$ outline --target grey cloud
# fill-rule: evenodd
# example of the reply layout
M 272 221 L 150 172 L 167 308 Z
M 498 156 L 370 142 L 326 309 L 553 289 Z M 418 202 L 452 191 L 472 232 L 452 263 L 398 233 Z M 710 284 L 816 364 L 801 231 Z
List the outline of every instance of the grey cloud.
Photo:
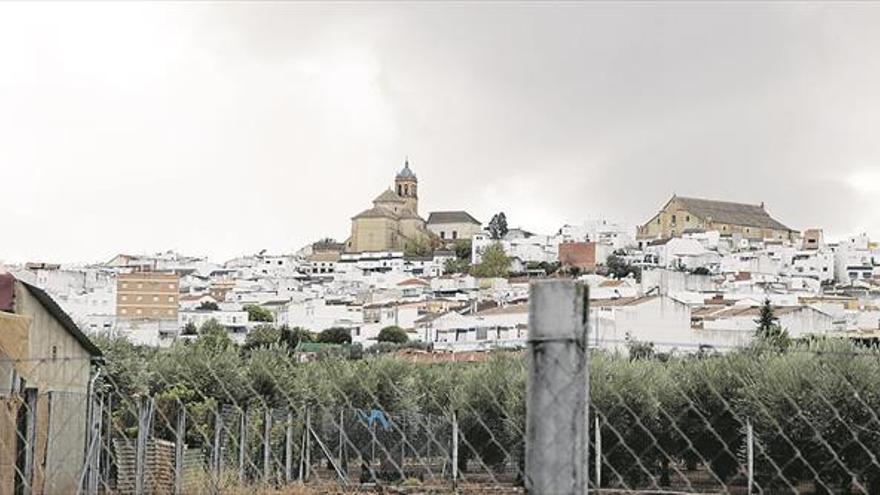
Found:
M 772 213 L 796 228 L 820 226 L 839 236 L 861 228 L 880 236 L 880 218 L 872 214 L 871 187 L 853 188 L 853 182 L 879 169 L 880 145 L 875 136 L 880 119 L 879 7 L 872 4 L 760 3 L 371 4 L 80 4 L 0 5 L 0 106 L 11 110 L 0 116 L 0 155 L 8 201 L 30 206 L 5 224 L 18 235 L 0 249 L 0 259 L 99 259 L 117 252 L 172 248 L 224 257 L 259 249 L 288 250 L 325 235 L 345 237 L 349 218 L 390 182 L 404 155 L 409 155 L 420 178 L 423 209 L 464 208 L 485 221 L 497 210 L 507 211 L 512 223 L 547 232 L 598 212 L 633 223 L 644 221 L 673 193 L 767 203 Z

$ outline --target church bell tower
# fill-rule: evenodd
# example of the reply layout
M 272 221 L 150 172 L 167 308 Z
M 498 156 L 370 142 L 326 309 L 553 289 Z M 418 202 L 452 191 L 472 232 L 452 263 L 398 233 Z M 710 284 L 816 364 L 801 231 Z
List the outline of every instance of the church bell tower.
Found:
M 405 207 L 414 213 L 418 214 L 418 200 L 417 187 L 418 181 L 416 176 L 409 167 L 408 158 L 405 162 L 404 167 L 397 175 L 395 181 L 395 191 L 405 202 Z

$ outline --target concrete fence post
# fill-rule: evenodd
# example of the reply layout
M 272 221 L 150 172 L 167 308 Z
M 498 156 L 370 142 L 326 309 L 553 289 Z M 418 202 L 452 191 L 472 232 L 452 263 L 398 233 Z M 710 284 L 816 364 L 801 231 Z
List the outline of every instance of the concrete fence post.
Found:
M 528 370 L 526 409 L 526 428 L 525 485 L 529 494 L 586 494 L 588 485 L 588 445 L 589 441 L 587 323 L 589 313 L 587 288 L 573 280 L 550 280 L 531 283 L 529 305 Z

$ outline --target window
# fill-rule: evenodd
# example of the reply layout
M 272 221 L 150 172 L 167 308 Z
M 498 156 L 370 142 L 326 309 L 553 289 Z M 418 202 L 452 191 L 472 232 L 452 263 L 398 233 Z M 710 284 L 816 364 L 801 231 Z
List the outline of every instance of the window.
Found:
M 51 348 L 51 356 L 52 360 L 56 360 L 57 358 L 57 346 L 55 345 L 54 344 Z
M 157 296 L 153 296 L 153 302 L 157 302 L 159 301 L 159 297 Z
M 175 302 L 174 301 L 174 296 L 169 296 L 168 298 L 168 302 L 171 303 Z
M 453 240 L 457 239 L 457 231 L 453 230 L 452 233 L 452 238 Z
M 137 296 L 136 299 L 136 301 L 142 301 L 143 297 L 141 296 Z
M 440 237 L 441 239 L 445 239 L 445 231 L 441 231 L 440 233 Z
M 169 284 L 168 286 L 169 290 L 174 290 L 175 288 L 175 284 Z
M 128 296 L 126 295 L 122 295 L 121 298 L 122 301 L 126 301 L 128 300 Z
M 687 219 L 684 221 L 689 222 L 690 220 L 690 219 L 689 215 L 686 215 L 685 219 Z
M 674 226 L 676 223 L 676 221 L 677 219 L 675 214 L 673 214 L 671 218 L 671 222 Z
M 137 314 L 142 314 L 142 309 L 138 308 L 136 311 Z
M 485 328 L 477 328 L 476 331 L 476 339 L 479 340 L 486 340 L 487 338 L 487 329 Z
M 126 314 L 127 313 L 127 309 L 123 308 L 122 307 L 121 312 L 122 314 Z
M 128 288 L 128 284 L 126 283 L 122 283 L 122 288 L 124 289 Z

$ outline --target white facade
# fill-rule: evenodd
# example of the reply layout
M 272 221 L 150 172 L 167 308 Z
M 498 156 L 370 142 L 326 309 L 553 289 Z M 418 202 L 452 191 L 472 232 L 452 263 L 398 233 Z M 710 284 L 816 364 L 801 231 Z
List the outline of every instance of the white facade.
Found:
M 526 236 L 514 236 L 508 239 L 495 240 L 487 233 L 474 234 L 472 241 L 472 250 L 471 263 L 476 264 L 481 262 L 483 252 L 491 245 L 497 242 L 501 245 L 508 257 L 515 258 L 527 263 L 539 263 L 543 262 L 552 263 L 558 261 L 558 247 L 561 238 L 557 236 L 536 235 Z
M 528 309 L 527 303 L 500 307 L 464 316 L 454 312 L 449 312 L 435 319 L 418 324 L 416 330 L 426 340 L 433 343 L 435 349 L 461 351 L 484 350 L 495 348 L 516 348 L 524 346 L 527 337 Z
M 667 351 L 676 348 L 686 351 L 698 349 L 700 345 L 704 344 L 691 328 L 690 308 L 685 304 L 668 297 L 650 297 L 624 298 L 590 301 L 590 326 L 589 345 L 618 352 L 626 352 L 628 339 L 653 343 L 655 350 Z
M 178 323 L 181 328 L 190 323 L 194 324 L 198 328 L 208 321 L 215 320 L 220 324 L 229 329 L 236 328 L 243 328 L 248 326 L 248 315 L 247 311 L 207 310 L 194 310 L 181 310 L 178 314 Z
M 285 324 L 291 327 L 301 327 L 313 332 L 318 332 L 333 327 L 341 327 L 350 328 L 360 326 L 363 322 L 362 309 L 360 305 L 338 304 L 328 304 L 327 299 L 314 297 L 302 300 L 294 300 L 288 304 L 286 313 L 282 314 L 278 320 L 278 324 Z

